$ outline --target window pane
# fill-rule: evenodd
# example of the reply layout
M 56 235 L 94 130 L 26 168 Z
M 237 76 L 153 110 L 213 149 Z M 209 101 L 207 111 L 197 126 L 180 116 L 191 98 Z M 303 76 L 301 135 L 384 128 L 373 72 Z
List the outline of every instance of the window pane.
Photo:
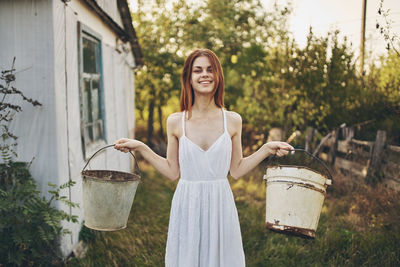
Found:
M 98 59 L 99 53 L 99 43 L 88 39 L 84 37 L 82 38 L 83 54 L 83 71 L 86 73 L 98 73 L 98 68 L 97 66 L 99 58 Z
M 84 131 L 83 135 L 85 146 L 90 145 L 99 140 L 104 140 L 104 124 L 102 111 L 103 109 L 102 105 L 103 101 L 101 92 L 102 90 L 100 82 L 102 77 L 100 62 L 101 64 L 101 42 L 90 35 L 83 32 L 81 39 L 82 47 L 81 46 L 82 70 L 81 76 L 83 80 L 82 97 L 81 101 L 82 105 L 82 120 Z
M 93 135 L 93 129 L 91 125 L 87 125 L 89 126 L 86 126 L 84 132 L 86 145 L 93 143 L 94 140 Z
M 88 123 L 93 121 L 91 110 L 91 98 L 90 81 L 88 80 L 84 80 L 84 84 L 83 103 L 84 121 L 85 125 Z
M 92 108 L 93 120 L 96 120 L 101 118 L 100 109 L 100 99 L 101 99 L 99 87 L 99 82 L 95 80 L 92 80 L 92 89 L 91 93 L 92 99 L 91 104 Z
M 102 120 L 98 120 L 97 123 L 94 124 L 93 130 L 94 136 L 94 140 L 99 140 L 103 139 L 103 133 L 102 124 Z

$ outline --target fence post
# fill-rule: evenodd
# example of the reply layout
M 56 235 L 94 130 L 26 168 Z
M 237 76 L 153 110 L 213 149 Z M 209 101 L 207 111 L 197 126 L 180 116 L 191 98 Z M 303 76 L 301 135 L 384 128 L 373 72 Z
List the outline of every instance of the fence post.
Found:
M 314 128 L 309 126 L 308 128 L 307 126 L 306 135 L 305 146 L 305 150 L 308 152 L 312 152 L 313 147 L 312 147 L 314 136 Z
M 332 131 L 332 135 L 331 137 L 333 141 L 332 142 L 329 151 L 328 158 L 328 162 L 333 166 L 334 166 L 336 153 L 337 153 L 338 140 L 339 136 L 339 129 L 335 129 Z
M 386 141 L 386 132 L 381 130 L 378 130 L 377 134 L 376 139 L 372 147 L 370 155 L 370 163 L 368 168 L 367 177 L 370 180 L 374 181 L 376 176 L 378 176 L 380 171 L 380 167 L 382 160 L 383 149 Z
M 344 140 L 351 140 L 354 136 L 354 128 L 352 127 L 347 127 L 342 129 L 342 133 Z

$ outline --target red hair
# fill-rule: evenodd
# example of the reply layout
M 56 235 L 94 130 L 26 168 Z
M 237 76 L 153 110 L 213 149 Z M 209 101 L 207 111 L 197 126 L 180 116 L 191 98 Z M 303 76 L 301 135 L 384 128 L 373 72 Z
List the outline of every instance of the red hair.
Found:
M 208 58 L 211 64 L 212 72 L 213 70 L 215 84 L 212 92 L 214 97 L 214 101 L 217 106 L 223 109 L 224 105 L 224 77 L 222 67 L 218 58 L 215 53 L 208 49 L 197 49 L 189 55 L 185 61 L 183 69 L 181 76 L 181 86 L 182 86 L 180 98 L 180 107 L 181 111 L 187 110 L 190 111 L 192 106 L 194 103 L 194 92 L 190 82 L 192 73 L 193 63 L 195 59 L 199 57 L 204 56 Z

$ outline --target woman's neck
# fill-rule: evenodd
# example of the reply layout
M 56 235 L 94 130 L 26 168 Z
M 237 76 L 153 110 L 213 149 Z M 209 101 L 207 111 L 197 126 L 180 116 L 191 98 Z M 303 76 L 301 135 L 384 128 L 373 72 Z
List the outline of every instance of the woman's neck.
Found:
M 192 107 L 192 111 L 193 111 L 196 113 L 203 113 L 201 114 L 212 112 L 219 108 L 218 107 L 215 103 L 214 98 L 209 96 L 210 95 L 197 95 L 196 94 L 194 103 Z
M 216 111 L 216 110 L 220 108 L 215 104 L 214 97 L 209 95 L 204 95 L 199 94 L 195 95 L 195 100 L 190 113 L 189 118 L 191 118 L 195 113 L 195 118 L 199 116 L 204 118 L 209 116 Z

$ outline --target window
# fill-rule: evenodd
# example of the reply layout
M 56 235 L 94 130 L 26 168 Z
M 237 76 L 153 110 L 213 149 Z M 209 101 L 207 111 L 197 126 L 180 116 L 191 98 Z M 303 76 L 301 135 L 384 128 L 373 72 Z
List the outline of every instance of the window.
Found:
M 102 56 L 101 47 L 101 39 L 94 32 L 83 25 L 79 23 L 79 47 L 80 99 L 81 129 L 82 145 L 85 158 L 92 150 L 96 149 L 96 144 L 105 143 L 105 137 L 104 130 L 105 126 L 104 113 L 104 106 L 102 82 L 102 67 L 101 60 Z

